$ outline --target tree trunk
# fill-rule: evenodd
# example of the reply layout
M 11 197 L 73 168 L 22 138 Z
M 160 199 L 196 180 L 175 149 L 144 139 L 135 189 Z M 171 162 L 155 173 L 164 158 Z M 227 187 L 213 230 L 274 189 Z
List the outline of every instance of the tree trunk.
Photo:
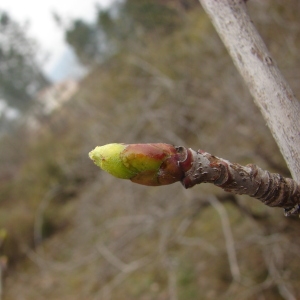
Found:
M 199 0 L 205 10 L 211 19 L 219 35 L 223 41 L 236 66 L 248 87 L 265 120 L 271 131 L 289 168 L 294 179 L 300 184 L 300 103 L 295 97 L 291 89 L 280 72 L 259 34 L 253 24 L 248 14 L 245 1 L 239 0 Z

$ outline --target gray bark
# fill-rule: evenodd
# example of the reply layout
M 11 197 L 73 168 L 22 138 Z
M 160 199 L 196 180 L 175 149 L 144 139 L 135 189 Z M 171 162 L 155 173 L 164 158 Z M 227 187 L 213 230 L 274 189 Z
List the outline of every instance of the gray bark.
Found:
M 300 196 L 300 185 L 294 180 L 289 178 L 285 178 L 279 174 L 268 172 L 253 164 L 242 166 L 236 163 L 232 163 L 224 159 L 212 155 L 202 150 L 195 151 L 181 146 L 176 147 L 179 157 L 179 167 L 182 171 L 184 175 L 180 181 L 186 189 L 201 183 L 212 183 L 228 192 L 236 194 L 244 194 L 255 198 L 267 205 L 271 207 L 281 207 L 285 209 L 286 216 L 299 214 Z
M 199 0 L 205 10 L 211 19 L 214 25 L 216 30 L 223 41 L 237 68 L 243 78 L 249 89 L 276 141 L 292 175 L 295 180 L 300 184 L 300 103 L 295 97 L 291 89 L 281 74 L 275 62 L 253 24 L 248 14 L 245 1 L 239 0 Z

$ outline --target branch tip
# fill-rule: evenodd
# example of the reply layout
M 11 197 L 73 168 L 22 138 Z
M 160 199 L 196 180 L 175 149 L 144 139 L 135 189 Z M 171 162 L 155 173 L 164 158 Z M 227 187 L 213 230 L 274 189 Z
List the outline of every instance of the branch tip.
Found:
M 300 215 L 300 187 L 293 179 L 285 178 L 279 174 L 271 173 L 260 168 L 254 164 L 250 164 L 243 166 L 212 155 L 202 150 L 195 151 L 189 148 L 161 143 L 143 144 L 122 144 L 116 143 L 94 148 L 89 155 L 90 157 L 99 167 L 118 178 L 129 179 L 133 182 L 144 185 L 151 186 L 158 186 L 171 184 L 175 182 L 180 181 L 185 188 L 190 188 L 197 184 L 208 182 L 213 184 L 228 192 L 236 194 L 244 194 L 256 198 L 266 205 L 272 207 L 281 207 L 285 209 L 285 216 Z

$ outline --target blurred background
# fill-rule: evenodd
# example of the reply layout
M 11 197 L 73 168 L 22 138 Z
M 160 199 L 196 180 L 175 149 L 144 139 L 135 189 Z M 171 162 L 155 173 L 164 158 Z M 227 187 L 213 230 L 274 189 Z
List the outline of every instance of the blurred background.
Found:
M 206 183 L 185 191 L 179 183 L 161 187 L 145 187 L 114 178 L 98 169 L 88 157 L 88 152 L 98 145 L 114 142 L 136 143 L 143 142 L 161 142 L 201 149 L 239 164 L 255 163 L 263 168 L 289 176 L 289 172 L 267 127 L 219 38 L 197 0 L 170 0 L 78 1 L 72 6 L 49 0 L 30 5 L 28 0 L 21 4 L 16 1 L 0 4 L 0 276 L 2 299 L 139 299 L 143 300 L 234 299 L 282 299 L 291 300 L 300 298 L 300 249 L 299 234 L 300 224 L 298 218 L 285 218 L 281 209 L 272 209 L 251 198 L 228 194 Z M 300 93 L 300 2 L 296 0 L 247 1 L 250 15 L 285 77 L 298 97 Z

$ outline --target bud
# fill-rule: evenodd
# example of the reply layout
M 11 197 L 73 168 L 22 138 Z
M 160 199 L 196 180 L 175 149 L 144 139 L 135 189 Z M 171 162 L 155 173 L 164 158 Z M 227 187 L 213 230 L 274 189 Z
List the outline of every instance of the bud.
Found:
M 118 143 L 97 147 L 89 153 L 90 158 L 94 161 L 94 163 L 104 170 L 118 178 L 129 179 L 134 182 L 137 183 L 150 186 L 154 186 L 170 184 L 181 180 L 183 176 L 183 172 L 180 167 L 179 162 L 179 155 L 176 148 L 172 145 L 160 143 L 148 144 L 119 144 Z
M 129 168 L 125 166 L 120 156 L 121 153 L 126 149 L 126 145 L 114 143 L 115 144 L 109 144 L 102 146 L 97 147 L 89 153 L 89 157 L 93 160 L 95 164 L 105 171 L 111 174 L 116 177 L 125 179 L 129 179 L 135 175 L 136 171 Z

